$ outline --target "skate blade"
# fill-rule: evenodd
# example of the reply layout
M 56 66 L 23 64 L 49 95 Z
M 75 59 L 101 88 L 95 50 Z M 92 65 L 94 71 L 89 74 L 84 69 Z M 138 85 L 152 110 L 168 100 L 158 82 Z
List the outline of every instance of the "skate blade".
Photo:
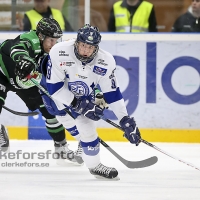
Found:
M 83 166 L 84 165 L 84 161 L 83 163 L 73 162 L 73 165 L 78 166 Z
M 74 156 L 74 158 L 76 161 L 78 165 L 83 165 L 84 163 L 83 159 L 79 156 Z
M 110 181 L 119 181 L 120 179 L 118 176 L 114 178 L 106 178 L 101 176 L 95 175 L 93 175 L 96 179 Z
M 4 153 L 3 154 L 11 153 L 10 152 L 10 146 L 8 147 L 4 147 L 0 148 L 0 151 Z

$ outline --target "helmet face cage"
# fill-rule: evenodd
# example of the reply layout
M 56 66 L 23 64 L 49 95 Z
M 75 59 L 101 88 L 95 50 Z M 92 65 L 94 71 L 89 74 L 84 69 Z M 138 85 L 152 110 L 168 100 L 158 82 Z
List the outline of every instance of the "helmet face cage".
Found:
M 92 60 L 96 55 L 99 49 L 99 46 L 98 46 L 101 40 L 101 36 L 97 27 L 94 27 L 88 24 L 85 25 L 85 26 L 78 30 L 77 38 L 75 42 L 74 49 L 75 54 L 77 58 L 78 59 L 82 62 L 86 63 Z M 87 57 L 82 56 L 79 54 L 78 47 L 79 42 L 82 42 L 90 45 L 95 46 L 95 49 L 91 56 Z
M 59 24 L 58 23 L 55 19 L 49 18 L 42 18 L 37 25 L 36 30 L 37 35 L 41 34 L 43 37 L 40 39 L 44 40 L 46 36 L 54 38 L 58 38 L 62 37 L 62 31 Z

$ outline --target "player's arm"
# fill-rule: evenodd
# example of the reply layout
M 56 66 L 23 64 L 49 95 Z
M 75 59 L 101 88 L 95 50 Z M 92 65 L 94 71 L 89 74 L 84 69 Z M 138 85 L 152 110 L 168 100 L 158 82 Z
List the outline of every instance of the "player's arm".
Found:
M 99 84 L 103 93 L 105 101 L 113 111 L 119 120 L 128 115 L 127 110 L 125 105 L 124 100 L 119 87 L 118 81 L 115 74 L 116 72 L 116 64 L 114 59 L 111 55 L 107 58 L 106 62 L 108 65 L 108 67 L 105 74 L 101 76 L 99 80 Z
M 15 74 L 21 79 L 23 79 L 33 71 L 35 71 L 37 67 L 37 64 L 34 59 L 30 57 L 29 53 L 31 44 L 27 41 L 20 41 L 11 47 L 10 56 L 15 63 L 16 63 L 15 70 Z
M 124 136 L 132 143 L 136 144 L 136 146 L 139 145 L 141 136 L 139 130 L 136 125 L 134 118 L 128 115 L 124 100 L 119 87 L 117 79 L 115 73 L 115 69 L 116 65 L 114 59 L 111 59 L 109 63 L 111 67 L 107 70 L 107 73 L 103 76 L 101 78 L 99 83 L 101 87 L 105 100 L 109 105 L 109 106 L 115 114 L 120 122 L 119 122 L 124 131 Z

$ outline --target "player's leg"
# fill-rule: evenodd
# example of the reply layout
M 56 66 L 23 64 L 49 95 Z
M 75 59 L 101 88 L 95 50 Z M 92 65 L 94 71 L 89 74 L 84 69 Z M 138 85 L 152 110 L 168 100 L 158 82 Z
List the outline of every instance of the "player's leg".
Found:
M 83 159 L 91 174 L 98 178 L 117 179 L 118 171 L 114 168 L 105 166 L 101 163 L 100 158 L 100 144 L 98 136 L 96 131 L 95 122 L 81 115 L 76 120 L 76 124 L 78 129 L 80 133 L 81 138 L 80 136 L 81 145 L 83 149 Z
M 73 162 L 76 162 L 76 160 L 74 157 L 74 153 L 73 151 L 69 149 L 66 139 L 65 134 L 65 129 L 61 123 L 53 116 L 49 114 L 45 107 L 39 108 L 39 109 L 43 117 L 45 117 L 46 121 L 45 123 L 47 131 L 54 141 L 55 152 L 57 156 L 58 159 L 66 159 Z
M 42 99 L 47 110 L 50 114 L 56 116 L 57 119 L 65 128 L 75 139 L 79 141 L 79 133 L 76 127 L 74 119 L 70 116 L 66 114 L 66 112 L 62 109 L 66 108 L 62 105 L 64 104 L 57 104 L 50 98 L 44 94 L 43 96 L 42 94 Z M 74 157 L 77 163 L 79 164 L 83 164 L 82 153 L 82 148 L 79 142 L 78 147 L 78 148 L 74 153 Z M 57 106 L 59 106 L 60 110 L 59 111 Z
M 66 141 L 65 134 L 65 130 L 62 124 L 58 122 L 58 121 L 54 115 L 49 114 L 45 107 L 44 107 L 42 99 L 38 91 L 38 87 L 33 87 L 28 89 L 17 91 L 17 95 L 23 100 L 28 108 L 32 111 L 39 109 L 42 115 L 46 120 L 45 123 L 47 131 L 51 137 L 54 141 L 55 151 L 59 158 L 61 158 L 66 159 L 73 162 L 77 162 L 74 158 L 74 152 L 68 148 L 68 145 Z
M 2 106 L 4 105 L 7 95 L 8 90 L 9 92 L 10 87 L 7 79 L 4 74 L 0 71 L 0 114 L 2 111 Z M 8 153 L 10 148 L 9 137 L 8 132 L 6 128 L 3 124 L 0 124 L 0 151 L 7 153 Z
M 2 123 L 0 126 L 0 151 L 7 153 L 9 152 L 10 147 L 9 143 L 9 139 L 8 132 L 6 128 Z
M 77 161 L 79 164 L 83 164 L 84 160 L 83 162 L 82 155 L 83 151 L 82 147 L 80 143 L 80 135 L 75 123 L 75 121 L 72 117 L 67 114 L 64 116 L 59 116 L 57 115 L 56 117 L 57 119 L 65 128 L 78 142 L 79 140 L 78 149 L 74 152 L 74 156 Z

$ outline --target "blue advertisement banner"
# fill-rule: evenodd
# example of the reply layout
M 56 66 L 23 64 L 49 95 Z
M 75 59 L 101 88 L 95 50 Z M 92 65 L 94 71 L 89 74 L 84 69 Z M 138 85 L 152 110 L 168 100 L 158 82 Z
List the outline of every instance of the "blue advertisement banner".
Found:
M 52 139 L 49 135 L 46 129 L 45 125 L 45 121 L 41 114 L 37 115 L 39 116 L 32 116 L 28 117 L 28 139 L 38 140 L 43 139 L 41 140 L 48 139 L 46 140 L 51 139 Z

